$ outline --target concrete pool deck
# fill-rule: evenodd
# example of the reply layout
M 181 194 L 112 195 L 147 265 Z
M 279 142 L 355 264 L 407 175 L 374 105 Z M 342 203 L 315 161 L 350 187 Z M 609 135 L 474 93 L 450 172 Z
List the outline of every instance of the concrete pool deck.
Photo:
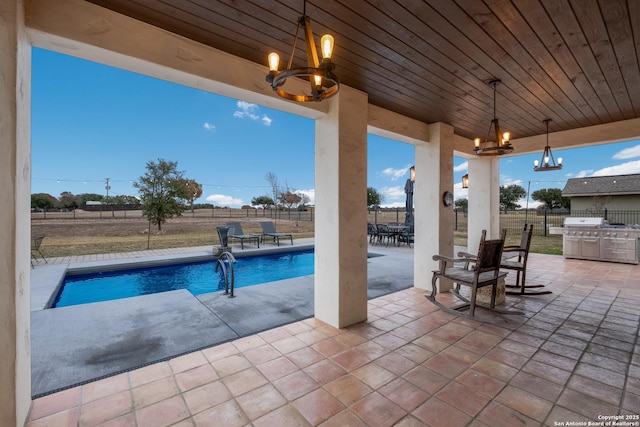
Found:
M 313 316 L 313 275 L 236 289 L 236 298 L 230 299 L 220 291 L 194 296 L 187 291 L 181 290 L 117 300 L 51 309 L 46 309 L 60 281 L 67 270 L 112 268 L 123 263 L 142 262 L 146 265 L 161 263 L 169 259 L 191 260 L 211 257 L 211 247 L 197 247 L 129 254 L 90 256 L 86 259 L 53 259 L 32 269 L 31 285 L 32 289 L 31 337 L 32 365 L 32 395 L 36 397 L 167 359 Z M 368 298 L 375 298 L 413 286 L 413 251 L 408 248 L 385 248 L 376 246 L 369 249 L 370 254 L 384 255 L 368 258 Z M 313 244 L 313 239 L 296 239 L 294 246 L 266 247 L 254 250 L 234 248 L 234 254 L 256 254 L 291 248 L 301 250 Z

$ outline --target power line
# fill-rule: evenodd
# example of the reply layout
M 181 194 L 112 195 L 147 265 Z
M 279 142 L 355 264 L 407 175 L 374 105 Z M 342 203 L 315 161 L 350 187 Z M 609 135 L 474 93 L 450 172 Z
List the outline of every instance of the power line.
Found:
M 67 183 L 105 183 L 105 179 L 72 179 L 48 178 L 32 177 L 32 181 L 54 181 L 60 184 Z M 251 188 L 266 188 L 270 189 L 272 187 L 269 185 L 240 185 L 220 184 L 202 183 L 198 183 L 205 187 L 228 188 L 246 189 Z M 137 180 L 123 179 L 115 179 L 109 178 L 109 183 L 129 183 L 133 184 Z

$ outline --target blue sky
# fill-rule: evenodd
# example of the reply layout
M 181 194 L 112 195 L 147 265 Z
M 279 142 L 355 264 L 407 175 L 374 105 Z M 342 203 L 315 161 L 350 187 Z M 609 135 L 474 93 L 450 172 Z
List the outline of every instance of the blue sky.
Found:
M 61 192 L 106 194 L 106 178 L 110 178 L 110 195 L 138 195 L 132 183 L 145 173 L 146 163 L 160 158 L 177 162 L 185 176 L 203 184 L 203 195 L 197 202 L 233 207 L 250 204 L 252 197 L 271 194 L 265 174 L 274 172 L 282 185 L 306 194 L 314 201 L 314 125 L 312 120 L 246 102 L 217 95 L 41 49 L 34 48 L 32 84 L 32 193 L 48 193 L 58 198 Z M 564 168 L 559 171 L 537 173 L 533 171 L 533 162 L 539 155 L 526 155 L 500 159 L 501 185 L 518 184 L 533 191 L 543 188 L 563 188 L 567 179 L 572 177 L 612 175 L 640 173 L 640 140 L 594 147 L 553 151 L 556 157 L 564 157 Z M 368 135 L 368 184 L 383 194 L 385 206 L 404 206 L 404 184 L 414 160 L 413 146 L 375 136 Z M 467 172 L 467 162 L 458 156 L 454 160 L 455 198 L 466 198 L 466 190 L 461 188 L 461 176 Z

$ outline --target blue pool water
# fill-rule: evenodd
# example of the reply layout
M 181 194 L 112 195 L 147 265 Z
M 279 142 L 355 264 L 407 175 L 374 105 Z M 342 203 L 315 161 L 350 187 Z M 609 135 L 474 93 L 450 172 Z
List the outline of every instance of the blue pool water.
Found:
M 173 290 L 186 289 L 195 295 L 217 291 L 224 288 L 224 282 L 221 271 L 214 272 L 216 262 L 211 261 L 189 263 L 78 275 L 67 276 L 52 306 L 59 307 L 118 299 Z M 237 258 L 234 268 L 236 288 L 313 274 L 314 263 L 313 250 L 293 252 Z

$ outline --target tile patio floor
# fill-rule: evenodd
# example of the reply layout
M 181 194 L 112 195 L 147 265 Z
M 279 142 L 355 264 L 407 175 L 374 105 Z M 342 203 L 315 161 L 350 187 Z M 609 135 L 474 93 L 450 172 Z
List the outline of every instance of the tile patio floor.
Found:
M 231 426 L 465 426 L 566 425 L 570 422 L 603 421 L 598 417 L 622 414 L 637 418 L 640 411 L 640 266 L 564 259 L 560 256 L 532 254 L 529 261 L 528 284 L 545 284 L 554 294 L 527 298 L 507 297 L 507 303 L 525 312 L 524 316 L 489 316 L 478 310 L 486 322 L 471 321 L 441 312 L 424 298 L 425 291 L 413 288 L 369 301 L 368 321 L 340 330 L 312 318 L 40 398 L 34 401 L 28 426 Z

